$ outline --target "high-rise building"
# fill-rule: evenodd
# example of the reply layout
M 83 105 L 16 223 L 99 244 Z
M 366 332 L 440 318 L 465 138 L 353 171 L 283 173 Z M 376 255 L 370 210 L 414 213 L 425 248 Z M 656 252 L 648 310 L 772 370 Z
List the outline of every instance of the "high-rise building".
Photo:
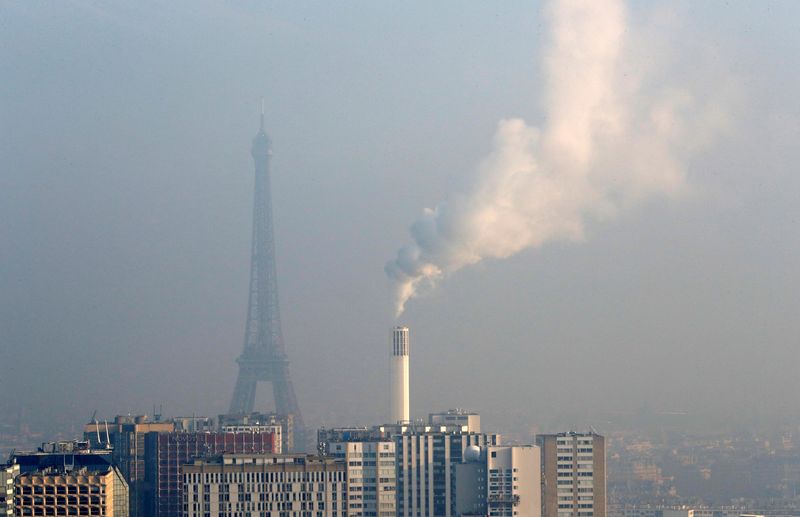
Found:
M 455 515 L 463 517 L 472 516 L 510 517 L 514 516 L 541 517 L 541 493 L 540 448 L 530 445 L 517 445 L 515 446 L 489 446 L 483 449 L 473 446 L 466 448 L 463 462 L 455 466 L 456 500 Z
M 382 447 L 384 443 L 393 442 L 396 477 L 396 515 L 402 517 L 455 517 L 455 466 L 462 462 L 464 451 L 470 446 L 486 447 L 500 445 L 500 435 L 474 432 L 480 421 L 477 413 L 453 411 L 430 414 L 433 421 L 444 421 L 439 425 L 427 425 L 423 423 L 389 424 L 370 427 L 350 427 L 323 429 L 318 430 L 318 450 L 320 455 L 341 457 L 347 446 L 353 443 L 369 444 Z M 381 451 L 378 451 L 377 464 L 378 472 L 376 479 L 380 484 Z M 380 488 L 380 493 L 391 490 L 390 484 L 385 483 Z M 456 418 L 447 420 L 448 413 Z M 374 493 L 379 494 L 377 485 Z M 376 498 L 379 505 L 382 498 Z M 351 492 L 350 497 L 358 497 Z M 353 452 L 360 453 L 356 447 Z M 362 463 L 357 468 L 366 466 Z M 388 505 L 383 509 L 388 512 Z
M 232 454 L 271 454 L 280 449 L 280 439 L 276 434 L 263 430 L 256 432 L 190 432 L 148 433 L 145 438 L 145 447 L 147 486 L 152 488 L 145 492 L 145 507 L 149 509 L 146 514 L 155 517 L 180 517 L 183 511 L 181 467 L 197 459 L 225 453 Z
M 318 434 L 318 451 L 320 455 L 344 460 L 348 466 L 348 515 L 363 517 L 367 516 L 388 517 L 396 515 L 396 452 L 395 433 L 402 432 L 402 426 L 377 426 L 372 428 L 362 427 L 319 429 Z
M 455 465 L 463 461 L 465 451 L 469 446 L 485 447 L 499 445 L 500 436 L 496 434 L 462 432 L 460 428 L 455 429 L 444 426 L 410 426 L 395 436 L 397 469 L 397 517 L 455 517 Z
M 269 515 L 285 517 L 344 517 L 348 515 L 347 466 L 339 459 L 293 454 L 289 455 L 223 455 L 212 459 L 198 460 L 182 468 L 184 517 L 251 515 Z
M 248 309 L 243 350 L 238 359 L 239 371 L 229 411 L 232 415 L 253 413 L 257 383 L 266 381 L 271 383 L 276 412 L 283 415 L 292 415 L 294 419 L 294 437 L 298 450 L 306 447 L 303 421 L 290 378 L 281 325 L 277 280 L 270 186 L 270 173 L 271 143 L 264 129 L 264 116 L 262 107 L 260 130 L 253 141 L 251 153 L 255 163 L 255 173 L 251 265 Z
M 566 432 L 557 434 L 539 435 L 536 440 L 542 451 L 542 481 L 543 517 L 606 517 L 606 461 L 604 437 L 592 432 L 586 433 Z
M 108 424 L 95 422 L 86 424 L 84 430 L 84 438 L 95 446 L 103 446 L 110 443 L 113 451 L 113 462 L 120 470 L 123 476 L 128 483 L 130 492 L 130 517 L 149 517 L 147 502 L 153 487 L 147 480 L 145 460 L 145 434 L 152 432 L 172 432 L 175 427 L 173 422 L 150 421 L 146 415 L 132 416 L 116 416 L 114 422 Z
M 477 412 L 469 411 L 462 409 L 450 409 L 446 411 L 429 414 L 429 424 L 433 426 L 439 426 L 444 425 L 450 427 L 460 427 L 465 431 L 478 433 L 481 431 L 480 424 L 480 416 Z
M 14 516 L 14 484 L 15 478 L 20 474 L 20 468 L 18 464 L 9 464 L 11 465 L 0 466 L 0 517 L 10 517 Z
M 373 440 L 336 442 L 327 443 L 327 453 L 329 457 L 343 459 L 348 467 L 347 486 L 347 516 L 352 517 L 396 517 L 396 491 L 395 446 L 394 440 Z
M 389 384 L 390 382 L 390 424 L 401 424 L 410 422 L 409 381 L 409 328 L 397 326 L 392 329 L 390 342 L 391 348 Z
M 129 513 L 128 487 L 118 468 L 109 466 L 102 470 L 91 470 L 85 467 L 74 469 L 62 465 L 61 467 L 48 467 L 42 470 L 23 473 L 16 477 L 14 484 L 15 498 L 14 502 L 16 515 L 24 516 L 71 515 L 83 515 L 115 517 L 128 517 Z

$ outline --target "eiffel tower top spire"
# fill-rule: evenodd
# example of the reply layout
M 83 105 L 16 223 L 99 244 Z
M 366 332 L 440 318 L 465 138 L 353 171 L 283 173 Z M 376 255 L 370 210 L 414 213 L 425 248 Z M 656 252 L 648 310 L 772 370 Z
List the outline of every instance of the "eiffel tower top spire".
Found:
M 265 130 L 265 120 L 264 99 L 262 98 L 260 117 L 260 126 L 257 135 L 254 137 L 251 152 L 256 162 L 256 172 L 258 173 L 260 168 L 266 168 L 266 164 L 261 167 L 259 160 L 272 155 L 271 142 Z

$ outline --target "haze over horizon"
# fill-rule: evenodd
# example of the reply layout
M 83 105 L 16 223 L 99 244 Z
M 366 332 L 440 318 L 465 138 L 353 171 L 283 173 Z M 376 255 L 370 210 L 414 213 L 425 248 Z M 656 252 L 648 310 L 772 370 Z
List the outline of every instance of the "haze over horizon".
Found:
M 799 413 L 797 364 L 800 230 L 799 131 L 800 35 L 794 26 L 800 6 L 793 2 L 753 3 L 627 2 L 625 41 L 638 51 L 627 65 L 646 73 L 636 92 L 647 100 L 667 87 L 685 86 L 711 100 L 725 98 L 726 127 L 680 161 L 686 188 L 681 196 L 648 196 L 610 218 L 588 218 L 579 244 L 558 239 L 465 267 L 408 304 L 401 319 L 394 320 L 393 285 L 382 270 L 425 209 L 475 186 L 501 120 L 523 119 L 529 128 L 546 128 L 554 121 L 545 58 L 552 21 L 544 13 L 550 2 L 361 4 L 177 1 L 164 4 L 71 0 L 57 3 L 9 2 L 0 7 L 0 389 L 5 395 L 0 410 L 10 421 L 22 405 L 33 427 L 80 425 L 91 415 L 146 412 L 162 403 L 166 414 L 220 414 L 229 406 L 244 329 L 249 268 L 253 171 L 250 144 L 258 129 L 260 98 L 265 97 L 267 132 L 273 141 L 272 186 L 283 329 L 299 404 L 309 426 L 381 423 L 387 414 L 388 329 L 398 321 L 411 327 L 411 410 L 414 417 L 453 406 L 479 410 L 495 428 L 520 430 L 572 417 L 579 426 L 609 414 L 684 410 L 702 422 L 780 420 Z M 259 392 L 257 406 L 271 410 L 271 397 Z

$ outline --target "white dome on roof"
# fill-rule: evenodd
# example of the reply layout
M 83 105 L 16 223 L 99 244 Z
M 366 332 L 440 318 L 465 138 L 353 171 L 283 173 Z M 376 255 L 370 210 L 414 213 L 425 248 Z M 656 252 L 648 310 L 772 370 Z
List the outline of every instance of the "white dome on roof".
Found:
M 463 457 L 465 462 L 476 462 L 480 460 L 481 452 L 481 448 L 476 445 L 470 445 L 464 450 Z

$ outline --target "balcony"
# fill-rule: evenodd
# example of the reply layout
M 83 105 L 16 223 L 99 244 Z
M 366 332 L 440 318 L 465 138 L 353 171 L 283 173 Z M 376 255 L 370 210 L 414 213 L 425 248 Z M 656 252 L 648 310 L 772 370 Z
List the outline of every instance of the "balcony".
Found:
M 506 505 L 510 504 L 515 506 L 519 505 L 520 499 L 518 495 L 506 494 L 490 494 L 487 499 L 489 505 Z

